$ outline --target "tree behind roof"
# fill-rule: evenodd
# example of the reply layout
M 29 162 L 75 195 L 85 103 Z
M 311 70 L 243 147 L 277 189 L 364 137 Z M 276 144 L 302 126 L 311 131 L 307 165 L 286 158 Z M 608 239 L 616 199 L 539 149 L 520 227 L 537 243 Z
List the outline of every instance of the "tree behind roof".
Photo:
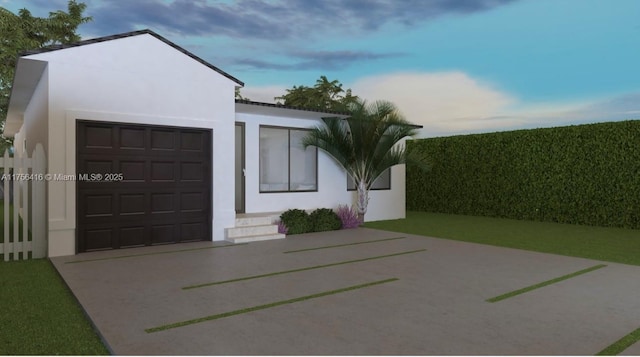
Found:
M 276 101 L 280 104 L 308 109 L 336 111 L 341 112 L 347 111 L 350 103 L 355 103 L 359 98 L 353 95 L 350 89 L 343 90 L 341 83 L 337 80 L 329 81 L 326 76 L 321 76 L 313 87 L 303 86 L 293 86 L 293 88 L 285 90 L 287 93 L 279 97 L 275 97 Z
M 81 39 L 76 31 L 79 25 L 91 21 L 92 17 L 83 17 L 83 13 L 86 8 L 85 4 L 70 0 L 66 12 L 61 10 L 50 12 L 47 18 L 35 17 L 25 7 L 16 14 L 0 6 L 0 127 L 4 128 L 15 69 L 19 54 L 27 50 L 33 50 L 52 45 L 73 43 Z M 0 154 L 12 144 L 12 140 L 3 138 L 0 141 Z

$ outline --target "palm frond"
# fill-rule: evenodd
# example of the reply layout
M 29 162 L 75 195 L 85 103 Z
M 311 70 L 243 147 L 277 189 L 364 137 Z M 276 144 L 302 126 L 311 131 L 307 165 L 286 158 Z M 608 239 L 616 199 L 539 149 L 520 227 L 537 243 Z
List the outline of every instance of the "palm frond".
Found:
M 323 119 L 324 125 L 312 129 L 309 133 L 302 141 L 302 145 L 306 148 L 310 146 L 316 147 L 326 152 L 343 166 L 347 166 L 353 159 L 353 145 L 346 126 L 342 122 L 342 118 L 333 117 Z
M 406 163 L 407 155 L 402 140 L 407 137 L 413 137 L 416 133 L 416 128 L 407 122 L 392 103 L 384 101 L 379 101 L 368 103 L 362 100 L 355 100 L 347 106 L 351 115 L 347 119 L 333 118 L 325 118 L 323 124 L 313 129 L 303 141 L 305 147 L 314 146 L 326 152 L 338 162 L 356 182 L 364 183 L 367 192 L 375 180 L 386 170 L 395 165 Z

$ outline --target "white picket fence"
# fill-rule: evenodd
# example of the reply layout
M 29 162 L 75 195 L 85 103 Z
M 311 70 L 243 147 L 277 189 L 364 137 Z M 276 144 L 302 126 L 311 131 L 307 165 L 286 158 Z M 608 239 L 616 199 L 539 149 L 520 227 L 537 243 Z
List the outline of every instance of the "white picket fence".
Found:
M 18 156 L 10 157 L 8 150 L 0 160 L 1 179 L 0 184 L 3 190 L 3 218 L 4 226 L 2 240 L 0 240 L 0 254 L 4 261 L 34 258 L 42 258 L 47 256 L 45 195 L 46 179 L 46 159 L 42 144 L 37 144 L 31 158 Z

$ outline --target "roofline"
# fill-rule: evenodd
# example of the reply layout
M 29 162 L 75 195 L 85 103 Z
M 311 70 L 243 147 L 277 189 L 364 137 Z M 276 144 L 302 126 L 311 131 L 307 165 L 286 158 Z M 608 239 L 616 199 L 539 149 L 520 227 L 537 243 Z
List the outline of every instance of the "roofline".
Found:
M 134 31 L 107 36 L 90 39 L 68 44 L 53 45 L 34 50 L 23 51 L 19 56 L 25 56 L 49 52 L 69 48 L 82 46 L 97 43 L 141 35 L 148 34 L 154 37 L 195 60 L 235 82 L 242 87 L 244 86 L 244 82 L 241 81 L 199 57 L 162 36 L 149 29 L 144 29 L 142 30 Z
M 313 112 L 330 114 L 344 116 L 349 116 L 351 113 L 328 110 L 324 110 L 305 108 L 304 107 L 288 106 L 280 104 L 253 101 L 241 99 L 237 99 L 234 101 L 238 104 L 245 104 L 252 105 L 269 107 L 274 108 L 286 109 Z
M 345 112 L 334 111 L 328 110 L 322 110 L 312 109 L 300 107 L 288 106 L 279 104 L 260 102 L 253 101 L 241 99 L 237 99 L 234 101 L 238 104 L 244 104 L 276 108 L 314 112 L 330 114 L 349 117 L 352 114 Z M 416 129 L 420 129 L 425 128 L 421 125 L 409 123 L 409 127 L 410 126 Z

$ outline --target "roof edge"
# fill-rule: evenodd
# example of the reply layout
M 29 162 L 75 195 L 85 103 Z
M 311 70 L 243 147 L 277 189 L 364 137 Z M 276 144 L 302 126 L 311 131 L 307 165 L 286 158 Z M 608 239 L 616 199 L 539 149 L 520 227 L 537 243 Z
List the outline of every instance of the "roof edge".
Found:
M 144 30 L 139 30 L 107 36 L 84 40 L 73 43 L 47 46 L 40 49 L 24 51 L 19 54 L 19 57 L 49 52 L 64 49 L 76 47 L 119 39 L 141 35 L 147 34 L 152 36 L 179 51 L 215 71 L 233 81 L 240 86 L 244 87 L 244 82 L 243 82 L 199 57 L 162 36 L 149 29 L 142 29 Z
M 304 111 L 322 113 L 337 115 L 342 116 L 350 116 L 350 113 L 344 112 L 326 110 L 310 109 L 301 107 L 289 106 L 279 104 L 260 102 L 241 99 L 235 99 L 236 104 L 244 104 L 277 108 Z M 421 125 L 409 123 L 410 126 L 416 129 L 420 129 L 425 128 Z
M 322 113 L 337 115 L 344 116 L 349 116 L 349 113 L 336 111 L 314 109 L 278 104 L 254 101 L 242 99 L 235 99 L 236 104 L 243 104 L 276 108 L 294 110 Z

